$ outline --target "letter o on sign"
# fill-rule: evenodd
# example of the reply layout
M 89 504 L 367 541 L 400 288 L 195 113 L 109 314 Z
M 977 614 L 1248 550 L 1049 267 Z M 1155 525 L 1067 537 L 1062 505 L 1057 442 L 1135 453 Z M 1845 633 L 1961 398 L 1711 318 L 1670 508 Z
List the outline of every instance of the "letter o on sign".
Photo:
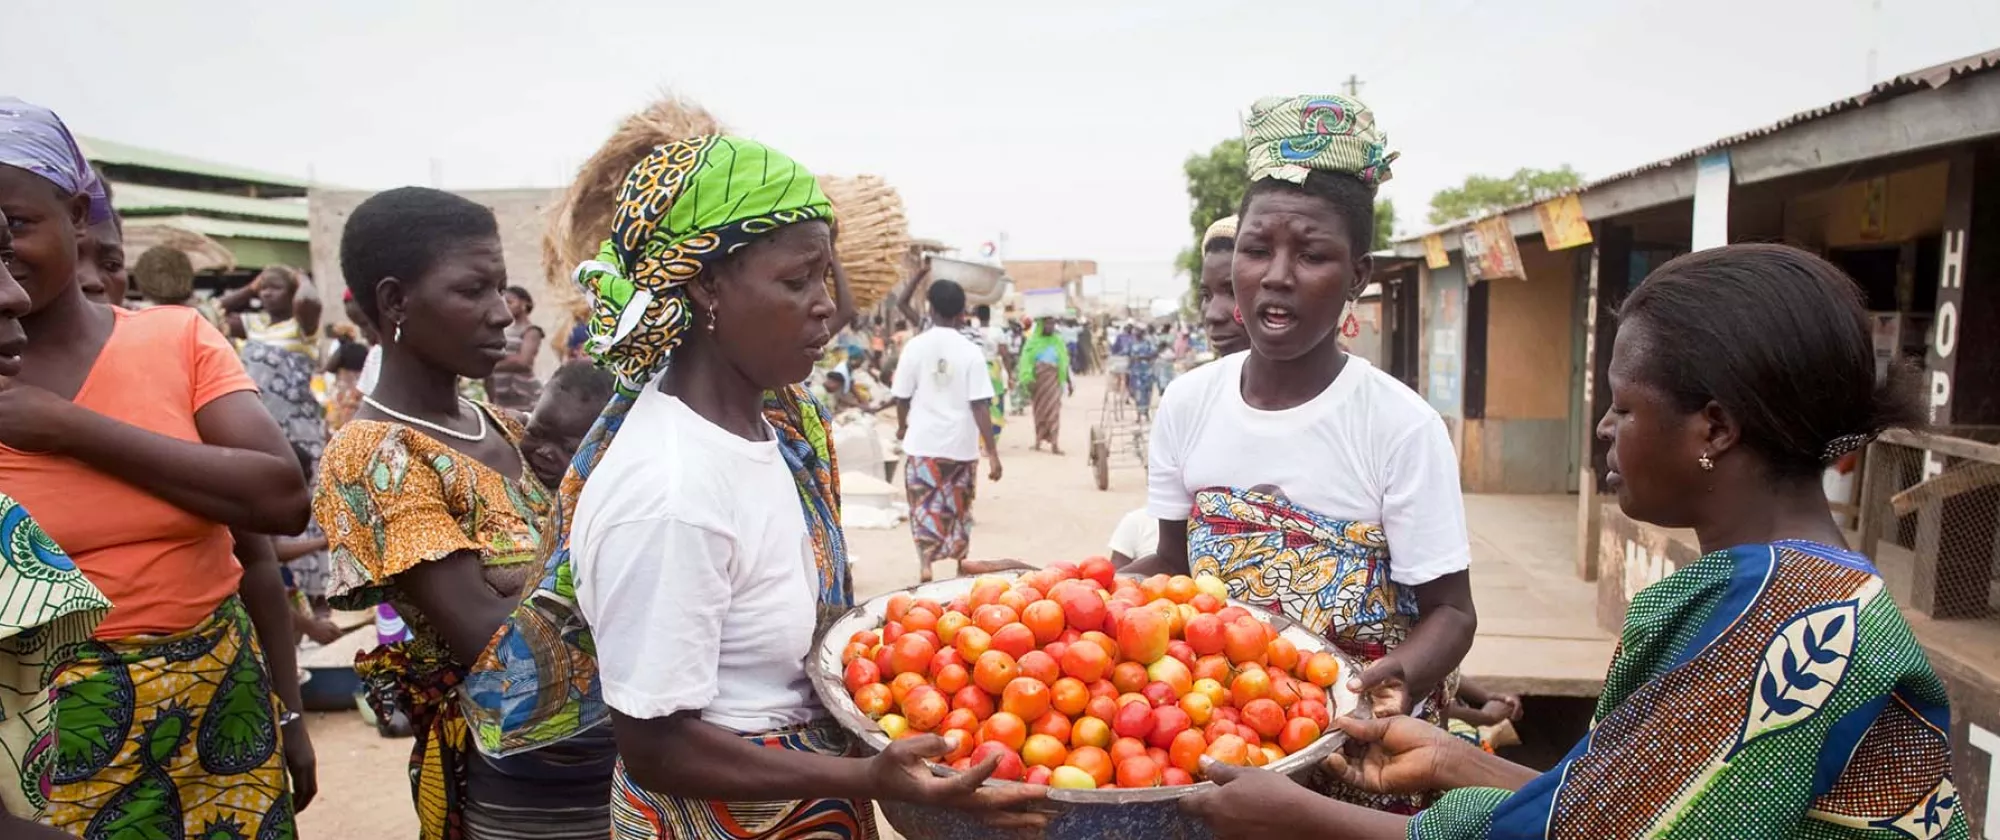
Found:
M 1937 354 L 1941 359 L 1950 358 L 1955 350 L 1957 326 L 1957 315 L 1955 301 L 1941 301 L 1937 308 L 1935 318 L 1935 346 Z

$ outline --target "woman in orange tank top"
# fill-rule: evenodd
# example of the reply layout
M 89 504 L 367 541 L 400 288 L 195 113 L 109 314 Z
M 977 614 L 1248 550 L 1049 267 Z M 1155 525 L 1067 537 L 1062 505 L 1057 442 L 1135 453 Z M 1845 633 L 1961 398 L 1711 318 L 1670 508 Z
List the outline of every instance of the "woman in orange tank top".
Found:
M 226 340 L 193 309 L 161 306 L 138 313 L 86 301 L 75 277 L 79 231 L 110 211 L 67 130 L 48 109 L 0 98 L 0 202 L 13 234 L 6 266 L 31 298 L 18 376 L 0 383 L 0 490 L 22 503 L 114 605 L 90 641 L 75 648 L 55 677 L 59 738 L 47 822 L 84 838 L 207 835 L 230 825 L 246 836 L 292 836 L 295 810 L 310 801 L 315 785 L 311 747 L 300 717 L 296 665 L 284 588 L 267 533 L 298 533 L 308 521 L 308 495 L 295 458 Z

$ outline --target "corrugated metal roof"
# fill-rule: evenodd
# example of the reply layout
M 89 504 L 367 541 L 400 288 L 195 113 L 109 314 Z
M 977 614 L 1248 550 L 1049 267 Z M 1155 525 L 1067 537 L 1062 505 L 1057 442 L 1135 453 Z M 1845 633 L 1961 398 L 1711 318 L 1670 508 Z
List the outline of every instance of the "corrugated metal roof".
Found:
M 1725 137 L 1688 151 L 1588 182 L 1581 187 L 1563 194 L 1588 192 L 1594 188 L 1656 170 L 1670 167 L 1749 140 L 1775 134 L 1797 125 L 1875 104 L 1908 94 L 1937 88 L 1957 79 L 2000 69 L 2000 48 L 1903 74 L 1873 86 L 1869 91 L 1791 115 L 1769 125 Z M 1431 234 L 1464 228 L 1479 220 L 1530 208 L 1546 199 L 1516 205 L 1481 216 L 1457 221 L 1410 236 L 1396 239 L 1397 243 L 1412 242 Z
M 88 160 L 95 162 L 194 174 L 258 184 L 303 188 L 311 186 L 306 179 L 196 158 L 93 137 L 77 136 L 78 141 Z
M 225 220 L 196 216 L 181 215 L 160 217 L 142 217 L 133 223 L 168 225 L 213 237 L 285 241 L 305 243 L 310 241 L 308 228 L 301 226 Z
M 137 184 L 112 182 L 115 208 L 122 214 L 135 217 L 185 214 L 236 216 L 247 219 L 297 223 L 303 225 L 308 221 L 309 209 L 305 200 L 263 199 Z

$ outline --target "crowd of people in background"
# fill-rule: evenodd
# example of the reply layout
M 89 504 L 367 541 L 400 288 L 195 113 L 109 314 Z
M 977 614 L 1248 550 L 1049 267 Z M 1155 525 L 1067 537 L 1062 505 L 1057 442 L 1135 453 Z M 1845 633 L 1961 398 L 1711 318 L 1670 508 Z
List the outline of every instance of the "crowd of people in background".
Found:
M 1119 523 L 1110 546 L 1127 573 L 1213 574 L 1236 599 L 1284 613 L 1365 665 L 1350 683 L 1374 714 L 1333 721 L 1353 745 L 1308 779 L 1205 762 L 1211 786 L 1179 802 L 1221 836 L 1408 838 L 1680 836 L 1967 837 L 1950 774 L 1949 698 L 1868 558 L 1846 549 L 1817 476 L 1885 429 L 1924 423 L 1898 373 L 1879 380 L 1855 284 L 1824 259 L 1781 245 L 1731 245 L 1670 260 L 1623 302 L 1609 363 L 1612 409 L 1599 423 L 1621 509 L 1637 520 L 1693 529 L 1706 556 L 1635 597 L 1589 736 L 1544 774 L 1452 737 L 1446 719 L 1507 719 L 1520 705 L 1457 674 L 1477 625 L 1456 454 L 1441 418 L 1420 396 L 1339 344 L 1339 319 L 1369 282 L 1375 192 L 1397 159 L 1365 105 L 1345 96 L 1260 99 L 1245 117 L 1247 196 L 1204 236 L 1199 331 L 1098 318 L 994 316 L 948 280 L 910 282 L 891 317 L 859 313 L 834 249 L 834 208 L 808 169 L 773 148 L 738 136 L 693 137 L 656 146 L 630 172 L 599 258 L 577 268 L 591 309 L 546 385 L 535 378 L 544 341 L 528 291 L 510 285 L 493 211 L 443 190 L 407 187 L 372 195 L 346 219 L 339 257 L 346 324 L 333 331 L 312 278 L 283 266 L 197 307 L 187 260 L 148 251 L 128 273 L 108 191 L 53 111 L 0 98 L 0 654 L 0 837 L 289 837 L 318 792 L 317 761 L 301 713 L 300 634 L 325 639 L 327 609 L 376 610 L 380 643 L 353 663 L 377 718 L 414 734 L 408 778 L 423 840 L 868 837 L 878 799 L 965 810 L 1002 832 L 1046 826 L 1037 785 L 984 785 L 1000 756 L 942 776 L 929 763 L 964 745 L 922 733 L 867 756 L 819 703 L 805 671 L 815 643 L 855 602 L 835 468 L 839 418 L 894 408 L 921 571 L 954 559 L 960 573 L 1020 565 L 968 558 L 978 461 L 1003 480 L 997 440 L 1011 407 L 1033 413 L 1034 445 L 1060 454 L 1061 408 L 1079 375 L 1105 370 L 1151 429 L 1146 509 Z

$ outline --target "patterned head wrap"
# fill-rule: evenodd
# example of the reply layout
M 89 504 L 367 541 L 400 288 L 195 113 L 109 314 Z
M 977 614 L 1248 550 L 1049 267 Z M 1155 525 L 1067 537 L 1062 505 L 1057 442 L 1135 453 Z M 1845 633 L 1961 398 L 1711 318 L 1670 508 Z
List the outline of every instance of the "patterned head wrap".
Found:
M 52 110 L 12 97 L 0 97 L 0 164 L 23 169 L 52 182 L 66 195 L 88 195 L 89 201 L 88 222 L 93 225 L 113 219 L 112 210 L 102 181 L 88 163 L 69 130 Z
M 1234 214 L 1216 221 L 1209 226 L 1202 239 L 1202 249 L 1205 253 L 1210 242 L 1225 238 L 1232 239 L 1236 236 L 1239 219 Z
M 1345 96 L 1329 94 L 1263 98 L 1254 103 L 1244 123 L 1248 175 L 1251 181 L 1274 178 L 1302 185 L 1311 170 L 1350 174 L 1372 188 L 1391 179 L 1390 164 L 1400 155 L 1387 149 L 1387 137 L 1377 129 L 1373 114 L 1362 102 Z
M 725 136 L 706 136 L 661 145 L 632 169 L 621 192 L 611 237 L 602 244 L 597 258 L 578 266 L 575 277 L 593 303 L 586 349 L 616 376 L 621 391 L 635 392 L 659 373 L 694 318 L 686 286 L 716 261 L 781 226 L 814 219 L 832 219 L 832 206 L 812 175 L 790 158 L 755 141 Z
M 686 287 L 725 256 L 786 225 L 816 219 L 833 222 L 833 209 L 812 175 L 793 160 L 759 143 L 735 137 L 707 136 L 662 144 L 631 170 L 621 192 L 611 234 L 595 259 L 578 266 L 575 277 L 592 301 L 586 349 L 614 375 L 616 392 L 579 448 L 561 485 L 540 582 L 512 613 L 464 678 L 459 697 L 477 747 L 488 755 L 505 756 L 557 743 L 608 721 L 590 630 L 577 610 L 568 529 L 586 481 L 612 442 L 639 394 L 663 369 L 695 318 Z M 813 546 L 821 627 L 853 606 L 852 584 L 839 517 L 838 469 L 828 432 L 828 412 L 803 387 L 795 385 L 765 394 L 764 415 L 776 432 L 780 453 L 793 475 Z

